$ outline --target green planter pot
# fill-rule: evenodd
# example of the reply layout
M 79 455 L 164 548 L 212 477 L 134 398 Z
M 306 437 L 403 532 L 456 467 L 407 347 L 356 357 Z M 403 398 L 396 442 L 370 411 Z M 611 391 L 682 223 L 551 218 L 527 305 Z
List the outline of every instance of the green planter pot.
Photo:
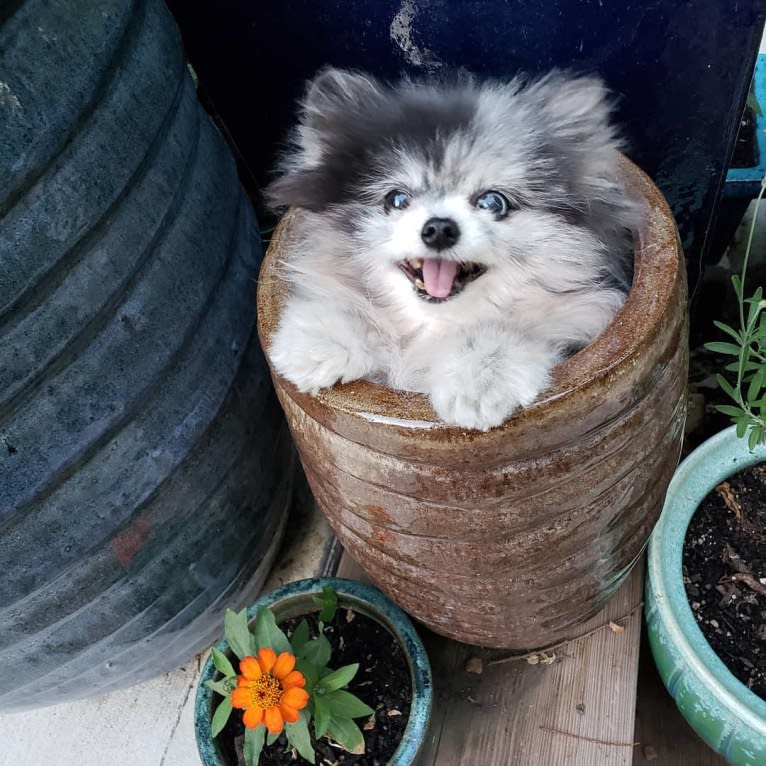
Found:
M 323 587 L 329 586 L 337 592 L 340 606 L 350 608 L 382 624 L 402 647 L 409 667 L 412 686 L 412 699 L 408 722 L 399 745 L 387 766 L 408 766 L 414 763 L 424 743 L 432 707 L 432 678 L 430 666 L 424 646 L 407 615 L 376 588 L 354 581 L 335 578 L 313 578 L 290 583 L 263 595 L 248 610 L 248 618 L 253 621 L 258 607 L 266 606 L 272 609 L 278 621 L 317 611 L 311 596 L 320 595 Z M 203 766 L 233 766 L 225 757 L 211 734 L 211 720 L 214 707 L 222 698 L 206 687 L 206 681 L 214 678 L 217 672 L 209 656 L 202 670 L 195 702 L 195 732 L 198 749 Z M 214 646 L 234 659 L 225 637 Z
M 648 552 L 648 572 L 645 599 L 649 641 L 659 673 L 682 714 L 701 738 L 731 763 L 740 766 L 761 766 L 766 763 L 766 703 L 735 678 L 711 648 L 697 625 L 687 599 L 682 577 L 682 548 L 689 522 L 702 499 L 720 482 L 742 469 L 766 460 L 766 445 L 749 452 L 746 440 L 737 438 L 733 427 L 709 439 L 683 461 L 670 484 L 661 517 L 651 537 Z

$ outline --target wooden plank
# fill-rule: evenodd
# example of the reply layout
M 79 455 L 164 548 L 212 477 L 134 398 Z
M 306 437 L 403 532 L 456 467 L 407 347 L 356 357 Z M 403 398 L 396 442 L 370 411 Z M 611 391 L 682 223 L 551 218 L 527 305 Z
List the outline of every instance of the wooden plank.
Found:
M 640 634 L 643 561 L 605 609 L 581 628 L 580 635 L 589 634 L 557 650 L 554 663 L 533 665 L 523 660 L 500 664 L 490 664 L 501 653 L 464 645 L 423 631 L 434 673 L 435 708 L 428 742 L 420 762 L 424 766 L 442 766 L 531 764 L 543 766 L 628 766 L 633 763 L 635 711 Z M 355 577 L 360 571 L 346 553 L 338 570 L 342 576 Z M 481 657 L 484 669 L 480 676 L 467 672 L 465 663 L 472 657 Z M 616 633 L 608 627 L 611 620 L 625 629 Z

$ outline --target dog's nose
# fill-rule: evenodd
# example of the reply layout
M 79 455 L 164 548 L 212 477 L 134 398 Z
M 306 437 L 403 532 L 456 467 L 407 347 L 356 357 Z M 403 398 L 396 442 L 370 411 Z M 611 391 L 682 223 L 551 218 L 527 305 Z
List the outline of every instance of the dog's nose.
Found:
M 451 219 L 445 218 L 431 218 L 425 223 L 421 232 L 421 237 L 424 243 L 429 247 L 440 251 L 454 245 L 458 240 L 460 235 L 460 231 L 456 222 Z

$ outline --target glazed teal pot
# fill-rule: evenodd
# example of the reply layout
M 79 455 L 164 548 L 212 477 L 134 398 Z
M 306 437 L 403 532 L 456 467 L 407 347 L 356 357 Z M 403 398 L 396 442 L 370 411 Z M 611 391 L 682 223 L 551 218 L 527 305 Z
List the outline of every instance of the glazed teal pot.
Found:
M 248 610 L 248 618 L 252 621 L 259 606 L 266 606 L 272 609 L 278 622 L 318 610 L 311 596 L 320 595 L 323 587 L 329 586 L 337 592 L 340 607 L 349 608 L 381 623 L 401 646 L 409 667 L 412 686 L 412 698 L 408 722 L 399 745 L 386 766 L 408 766 L 414 762 L 424 742 L 430 718 L 432 703 L 432 675 L 426 651 L 412 623 L 405 613 L 376 588 L 356 581 L 334 578 L 311 578 L 287 584 L 261 596 Z M 206 681 L 214 679 L 217 672 L 209 656 L 202 670 L 195 702 L 195 732 L 198 749 L 203 766 L 232 766 L 211 735 L 211 720 L 214 707 L 221 698 L 206 687 Z M 223 638 L 214 646 L 222 652 L 233 658 L 228 642 Z
M 745 439 L 738 439 L 733 426 L 709 439 L 683 461 L 670 484 L 662 514 L 649 542 L 645 608 L 650 646 L 660 675 L 682 714 L 697 733 L 707 744 L 736 766 L 761 766 L 766 763 L 766 702 L 735 678 L 711 648 L 698 627 L 687 599 L 682 576 L 682 548 L 688 525 L 702 499 L 719 483 L 738 471 L 766 460 L 766 446 L 762 445 L 750 452 Z

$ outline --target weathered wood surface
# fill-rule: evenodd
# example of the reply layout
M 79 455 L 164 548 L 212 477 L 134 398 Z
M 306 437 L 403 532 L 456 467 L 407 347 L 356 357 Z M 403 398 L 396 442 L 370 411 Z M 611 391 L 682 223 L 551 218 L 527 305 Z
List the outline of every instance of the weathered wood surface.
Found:
M 472 763 L 483 766 L 628 766 L 633 763 L 635 715 L 641 617 L 643 566 L 641 562 L 609 605 L 581 628 L 580 635 L 590 634 L 555 650 L 556 660 L 551 664 L 530 664 L 524 660 L 503 664 L 489 664 L 502 653 L 466 646 L 430 633 L 424 633 L 434 672 L 435 706 L 430 739 L 419 766 L 465 766 Z M 359 568 L 348 555 L 344 555 L 338 572 L 343 576 L 359 577 Z M 467 661 L 472 657 L 482 658 L 484 669 L 480 676 L 465 671 Z M 619 627 L 616 631 L 609 628 L 610 621 Z

